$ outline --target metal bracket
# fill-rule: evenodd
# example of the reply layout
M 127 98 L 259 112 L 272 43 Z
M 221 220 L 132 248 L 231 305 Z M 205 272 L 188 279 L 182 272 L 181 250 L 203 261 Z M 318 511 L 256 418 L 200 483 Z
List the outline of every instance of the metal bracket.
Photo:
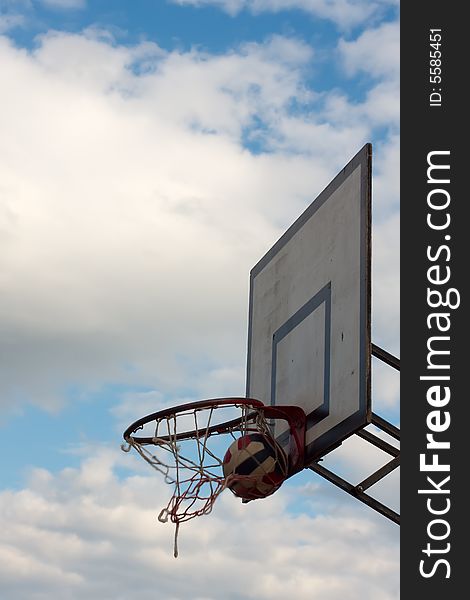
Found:
M 368 430 L 362 429 L 355 434 L 394 457 L 392 459 L 357 485 L 353 485 L 319 463 L 322 459 L 320 458 L 308 467 L 327 480 L 399 525 L 400 521 L 400 515 L 365 492 L 369 488 L 398 467 L 400 463 L 400 450 Z M 400 441 L 400 430 L 396 427 L 378 415 L 372 412 L 371 423 L 396 440 Z M 396 369 L 400 371 L 400 360 L 372 343 L 372 354 Z

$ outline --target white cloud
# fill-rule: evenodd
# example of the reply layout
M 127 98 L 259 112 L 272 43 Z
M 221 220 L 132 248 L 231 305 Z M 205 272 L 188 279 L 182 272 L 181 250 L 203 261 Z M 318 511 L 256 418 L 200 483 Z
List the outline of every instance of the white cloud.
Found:
M 15 28 L 23 25 L 25 21 L 24 16 L 20 14 L 0 14 L 0 34 L 4 33 Z
M 85 597 L 111 599 L 126 597 L 130 590 L 144 599 L 157 598 L 259 599 L 280 600 L 295 587 L 299 600 L 310 598 L 312 593 L 325 600 L 349 599 L 390 600 L 397 597 L 398 528 L 353 500 L 338 512 L 327 509 L 319 513 L 312 509 L 296 514 L 288 512 L 292 494 L 303 495 L 307 503 L 311 492 L 314 503 L 323 501 L 336 493 L 329 484 L 281 489 L 270 498 L 243 505 L 227 491 L 217 501 L 213 513 L 182 524 L 179 537 L 179 559 L 172 557 L 173 525 L 159 523 L 155 517 L 168 492 L 158 476 L 136 475 L 118 480 L 113 469 L 131 463 L 130 456 L 103 449 L 83 461 L 79 469 L 67 469 L 55 475 L 43 470 L 33 472 L 28 487 L 20 492 L 5 491 L 0 494 L 0 526 L 2 530 L 0 573 L 4 600 L 34 600 L 45 597 L 59 597 L 73 600 Z M 257 576 L 239 577 L 240 572 Z M 317 481 L 312 473 L 312 484 Z
M 32 8 L 31 0 L 3 0 L 0 4 L 0 35 L 12 31 L 16 29 L 25 27 L 29 22 L 28 18 L 31 13 L 33 6 Z
M 196 7 L 213 6 L 220 8 L 233 16 L 244 10 L 249 10 L 255 14 L 266 12 L 277 12 L 295 9 L 305 11 L 315 17 L 331 20 L 343 30 L 371 20 L 382 14 L 384 9 L 398 5 L 398 0 L 378 0 L 374 1 L 366 0 L 172 0 L 175 4 L 186 5 L 191 5 Z
M 375 77 L 397 78 L 399 74 L 400 31 L 398 21 L 384 23 L 374 29 L 369 29 L 363 32 L 357 39 L 349 41 L 340 40 L 338 48 L 342 58 L 345 70 L 348 74 L 353 75 L 359 72 L 364 72 Z
M 248 269 L 272 236 L 273 226 L 263 221 L 262 213 L 270 202 L 285 212 L 281 198 L 293 176 L 279 157 L 255 159 L 238 146 L 241 128 L 260 103 L 277 108 L 297 86 L 291 71 L 265 58 L 269 49 L 251 48 L 255 54 L 251 63 L 248 53 L 213 59 L 193 54 L 164 56 L 156 46 L 145 44 L 129 51 L 91 38 L 55 34 L 47 37 L 34 57 L 3 44 L 4 82 L 10 90 L 3 96 L 2 181 L 3 305 L 8 314 L 3 340 L 8 358 L 4 380 L 12 394 L 25 369 L 37 400 L 49 406 L 53 398 L 44 396 L 51 364 L 58 366 L 60 380 L 90 378 L 98 371 L 107 379 L 119 376 L 119 370 L 134 359 L 148 373 L 158 362 L 162 378 L 175 378 L 174 354 L 210 356 L 228 334 L 235 341 L 223 357 L 231 363 L 243 360 L 243 343 Z M 136 77 L 125 67 L 151 55 L 159 73 Z M 251 80 L 260 87 L 251 100 Z M 218 133 L 211 136 L 200 130 L 207 126 Z M 277 182 L 267 176 L 278 168 Z
M 382 81 L 368 91 L 363 102 L 352 101 L 340 91 L 333 92 L 325 99 L 325 116 L 327 120 L 346 127 L 354 123 L 357 131 L 362 127 L 368 130 L 372 127 L 387 128 L 394 136 L 399 129 L 399 104 L 396 100 L 399 94 L 399 81 L 394 79 L 389 81 Z
M 59 407 L 65 386 L 76 383 L 91 388 L 110 382 L 143 385 L 163 393 L 183 387 L 205 396 L 243 395 L 247 322 L 248 272 L 254 264 L 370 136 L 371 131 L 366 109 L 344 99 L 341 111 L 329 109 L 328 98 L 304 86 L 303 69 L 316 57 L 305 43 L 276 36 L 262 44 L 247 44 L 222 56 L 196 52 L 166 52 L 148 41 L 134 47 L 118 46 L 106 32 L 91 29 L 79 35 L 54 32 L 44 36 L 34 54 L 16 48 L 0 37 L 2 99 L 0 155 L 2 170 L 0 193 L 0 288 L 2 296 L 2 404 L 16 407 L 27 401 L 52 409 Z M 390 198 L 385 192 L 376 206 L 393 220 L 384 220 L 375 236 L 378 299 L 390 307 L 389 288 L 396 286 L 397 270 L 388 268 L 396 255 L 386 250 L 398 235 Z M 261 135 L 266 152 L 254 156 L 242 144 L 246 134 Z M 382 191 L 392 187 L 398 174 L 383 165 L 376 184 Z M 293 99 L 306 109 L 293 116 L 290 104 Z M 383 157 L 394 154 L 386 142 L 379 148 Z M 388 330 L 387 318 L 378 317 L 381 329 Z M 361 118 L 345 118 L 353 109 Z
M 303 72 L 316 58 L 308 44 L 276 36 L 262 44 L 247 44 L 219 57 L 200 52 L 167 52 L 150 42 L 131 47 L 118 46 L 107 31 L 91 29 L 79 35 L 51 33 L 43 37 L 34 53 L 19 49 L 0 36 L 0 171 L 0 380 L 2 409 L 28 402 L 51 409 L 60 405 L 66 386 L 74 383 L 87 387 L 122 383 L 149 391 L 127 393 L 113 412 L 121 431 L 130 421 L 187 392 L 204 397 L 243 393 L 245 363 L 249 269 L 371 135 L 372 127 L 396 118 L 379 93 L 392 80 L 371 64 L 376 81 L 364 103 L 353 104 L 346 96 L 334 108 L 333 94 L 307 89 Z M 80 467 L 55 474 L 37 468 L 23 490 L 0 492 L 0 579 L 5 600 L 38 600 L 45 597 L 118 599 L 131 592 L 142 598 L 280 599 L 295 590 L 300 600 L 315 594 L 323 600 L 389 600 L 398 596 L 398 528 L 327 483 L 297 477 L 269 499 L 244 505 L 224 491 L 211 515 L 181 526 L 179 560 L 172 558 L 173 527 L 159 524 L 155 518 L 167 499 L 165 485 L 137 458 L 101 448 L 83 458 Z M 374 181 L 374 325 L 380 342 L 396 343 L 398 310 L 393 293 L 397 288 L 397 138 L 391 135 L 376 148 L 376 177 Z M 396 406 L 396 383 L 379 374 L 378 390 L 387 408 Z M 348 465 L 357 474 L 377 460 L 358 447 Z M 258 136 L 265 151 L 255 156 L 243 143 L 246 137 Z M 293 513 L 292 497 L 301 498 L 308 509 Z M 133 475 L 118 479 L 117 470 L 132 469 Z M 289 107 L 294 100 L 304 109 L 294 115 Z
M 353 122 L 389 128 L 393 135 L 397 133 L 399 128 L 399 69 L 399 27 L 397 22 L 385 23 L 374 29 L 369 29 L 361 33 L 356 39 L 347 41 L 343 39 L 339 40 L 338 51 L 341 65 L 346 75 L 350 77 L 361 75 L 365 75 L 376 82 L 368 87 L 364 101 L 353 103 L 342 90 L 337 90 L 327 98 L 326 111 L 328 118 L 334 122 L 343 123 Z
M 39 2 L 48 8 L 55 9 L 69 10 L 72 9 L 82 9 L 86 7 L 86 0 L 39 0 Z

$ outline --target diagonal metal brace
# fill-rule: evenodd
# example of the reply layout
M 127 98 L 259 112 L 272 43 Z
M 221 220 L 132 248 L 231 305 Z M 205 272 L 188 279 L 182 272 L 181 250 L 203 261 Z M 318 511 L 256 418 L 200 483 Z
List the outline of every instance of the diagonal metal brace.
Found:
M 367 441 L 378 448 L 394 457 L 399 456 L 400 450 L 394 446 L 393 446 L 377 436 L 368 430 L 363 429 L 356 432 L 356 435 Z
M 376 345 L 377 344 L 371 343 L 371 351 L 372 355 L 378 358 L 390 366 L 400 371 L 400 360 L 396 357 L 390 353 Z
M 400 450 L 374 434 L 368 430 L 362 429 L 355 433 L 366 441 L 374 445 L 383 451 L 391 455 L 392 459 L 365 479 L 355 486 L 322 465 L 318 464 L 321 458 L 308 467 L 312 470 L 343 490 L 391 520 L 397 524 L 400 524 L 400 515 L 382 503 L 365 493 L 365 490 L 372 486 L 400 465 Z M 400 439 L 400 430 L 388 422 L 384 419 L 373 413 L 371 423 L 392 437 L 398 440 Z
M 371 419 L 371 423 L 389 435 L 397 440 L 400 440 L 400 429 L 390 423 L 381 417 L 374 413 L 372 413 Z
M 364 428 L 355 432 L 358 436 L 392 456 L 392 459 L 357 485 L 353 485 L 319 463 L 323 458 L 319 458 L 308 467 L 313 471 L 389 519 L 400 525 L 400 515 L 376 499 L 365 493 L 365 490 L 371 487 L 400 465 L 400 449 L 387 442 Z M 396 427 L 375 413 L 371 413 L 370 423 L 396 440 L 400 441 L 400 430 Z M 397 370 L 400 370 L 400 359 L 376 345 L 371 343 L 371 354 Z
M 397 456 L 364 480 L 355 487 L 360 492 L 361 492 L 367 489 L 376 483 L 381 479 L 400 465 L 400 458 L 401 457 Z
M 309 468 L 354 497 L 397 524 L 400 524 L 400 515 L 385 505 L 364 492 L 361 486 L 369 480 L 365 480 L 360 484 L 355 486 L 340 477 L 325 467 L 315 462 Z M 396 462 L 397 461 L 397 457 L 388 464 Z M 387 471 L 389 472 L 396 466 L 399 466 L 397 464 Z

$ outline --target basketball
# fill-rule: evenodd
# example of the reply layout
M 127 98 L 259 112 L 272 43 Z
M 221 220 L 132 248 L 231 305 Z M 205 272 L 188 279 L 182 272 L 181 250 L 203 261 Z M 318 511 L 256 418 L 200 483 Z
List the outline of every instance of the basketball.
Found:
M 231 444 L 225 455 L 223 463 L 223 471 L 229 488 L 237 496 L 245 500 L 252 500 L 265 497 L 275 492 L 286 478 L 287 472 L 287 459 L 284 451 L 265 435 L 261 433 L 250 433 L 239 438 Z

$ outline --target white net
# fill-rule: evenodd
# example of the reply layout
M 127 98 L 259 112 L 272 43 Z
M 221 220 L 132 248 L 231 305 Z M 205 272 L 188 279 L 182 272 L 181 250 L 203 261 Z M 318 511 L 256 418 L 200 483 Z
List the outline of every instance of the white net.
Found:
M 268 443 L 274 454 L 274 460 L 283 480 L 287 477 L 288 465 L 284 452 L 272 436 L 272 426 L 265 417 L 263 409 L 249 405 L 233 403 L 194 408 L 189 407 L 182 411 L 155 418 L 146 428 L 151 428 L 150 435 L 141 439 L 133 435 L 126 437 L 127 445 L 122 449 L 129 452 L 133 447 L 142 458 L 163 476 L 165 482 L 171 486 L 172 490 L 168 504 L 162 508 L 158 516 L 159 521 L 165 522 L 169 520 L 175 524 L 174 557 L 178 557 L 178 535 L 180 523 L 211 512 L 215 501 L 223 490 L 228 486 L 237 496 L 236 483 L 241 482 L 246 486 L 261 476 L 268 475 L 262 462 L 257 459 L 254 453 L 249 456 L 256 462 L 257 476 L 235 473 L 224 476 L 224 458 L 229 447 L 233 441 L 249 434 L 261 434 Z M 269 494 L 276 490 L 279 486 L 271 486 Z M 250 454 L 249 448 L 243 449 Z

